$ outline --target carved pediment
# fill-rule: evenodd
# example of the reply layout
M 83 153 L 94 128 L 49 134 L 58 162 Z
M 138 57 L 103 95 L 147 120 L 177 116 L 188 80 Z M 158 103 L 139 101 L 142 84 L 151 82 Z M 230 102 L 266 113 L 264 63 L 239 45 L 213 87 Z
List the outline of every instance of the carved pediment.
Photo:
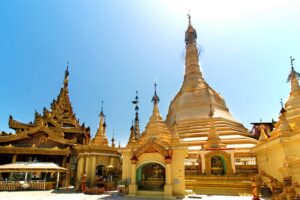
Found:
M 166 149 L 162 146 L 152 141 L 149 141 L 139 148 L 137 150 L 134 155 L 135 155 L 136 158 L 140 157 L 142 154 L 147 153 L 157 153 L 161 154 L 164 158 L 166 158 L 170 159 L 172 156 L 172 150 L 168 150 Z

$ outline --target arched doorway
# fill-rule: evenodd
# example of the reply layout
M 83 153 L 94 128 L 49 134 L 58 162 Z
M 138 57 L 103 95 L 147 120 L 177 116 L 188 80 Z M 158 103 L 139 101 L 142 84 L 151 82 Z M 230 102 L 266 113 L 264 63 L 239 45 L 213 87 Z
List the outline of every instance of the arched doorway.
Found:
M 224 175 L 226 173 L 226 169 L 224 159 L 223 157 L 218 155 L 219 156 L 212 156 L 211 159 L 211 174 L 216 175 Z
M 137 169 L 137 178 L 138 190 L 143 190 L 158 191 L 162 191 L 164 190 L 165 180 L 165 169 L 161 164 L 155 163 L 148 163 L 141 166 Z
M 104 177 L 105 175 L 105 166 L 103 165 L 98 165 L 96 168 L 96 176 L 100 176 Z

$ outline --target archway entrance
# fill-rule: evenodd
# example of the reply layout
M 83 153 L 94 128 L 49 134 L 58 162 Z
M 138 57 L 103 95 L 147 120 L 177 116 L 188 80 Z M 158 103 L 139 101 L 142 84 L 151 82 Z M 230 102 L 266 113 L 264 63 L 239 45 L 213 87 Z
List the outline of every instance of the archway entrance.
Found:
M 100 176 L 104 177 L 105 175 L 105 166 L 103 165 L 98 165 L 96 168 L 96 176 Z
M 224 159 L 222 156 L 212 156 L 211 159 L 211 174 L 216 175 L 224 175 L 226 173 L 226 169 Z
M 137 170 L 137 178 L 138 190 L 145 190 L 158 191 L 162 191 L 164 190 L 165 180 L 165 168 L 161 165 L 157 163 L 147 163 L 147 164 L 140 166 Z

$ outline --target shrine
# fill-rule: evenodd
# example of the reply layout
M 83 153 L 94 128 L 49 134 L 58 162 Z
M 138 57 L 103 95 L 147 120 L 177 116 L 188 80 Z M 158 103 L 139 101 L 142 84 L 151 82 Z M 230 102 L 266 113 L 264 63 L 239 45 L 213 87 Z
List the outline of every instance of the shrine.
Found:
M 132 125 L 130 132 L 130 137 L 126 148 L 122 150 L 123 159 L 122 180 L 128 183 L 129 187 L 129 195 L 133 196 L 142 195 L 146 195 L 166 197 L 179 196 L 185 196 L 185 191 L 184 182 L 185 178 L 184 169 L 184 163 L 182 162 L 187 154 L 186 147 L 182 146 L 176 133 L 171 134 L 161 116 L 158 108 L 159 98 L 156 92 L 156 83 L 155 86 L 155 91 L 152 100 L 154 106 L 152 115 L 146 127 L 145 131 L 140 134 L 137 132 L 138 128 L 138 113 L 136 114 L 135 127 Z

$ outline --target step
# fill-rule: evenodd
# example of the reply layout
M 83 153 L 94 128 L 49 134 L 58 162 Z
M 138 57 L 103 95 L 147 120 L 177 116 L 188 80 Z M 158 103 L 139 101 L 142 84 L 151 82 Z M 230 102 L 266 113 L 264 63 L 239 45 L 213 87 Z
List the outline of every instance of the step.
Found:
M 241 189 L 227 188 L 221 187 L 219 188 L 192 188 L 193 192 L 196 194 L 216 195 L 225 195 L 242 196 L 251 196 L 252 192 L 252 190 L 250 189 Z
M 249 176 L 218 176 L 208 175 L 204 176 L 203 175 L 199 176 L 186 176 L 185 184 L 187 190 L 192 190 L 194 193 L 199 194 L 204 194 L 229 195 L 251 195 L 252 192 L 250 178 Z

